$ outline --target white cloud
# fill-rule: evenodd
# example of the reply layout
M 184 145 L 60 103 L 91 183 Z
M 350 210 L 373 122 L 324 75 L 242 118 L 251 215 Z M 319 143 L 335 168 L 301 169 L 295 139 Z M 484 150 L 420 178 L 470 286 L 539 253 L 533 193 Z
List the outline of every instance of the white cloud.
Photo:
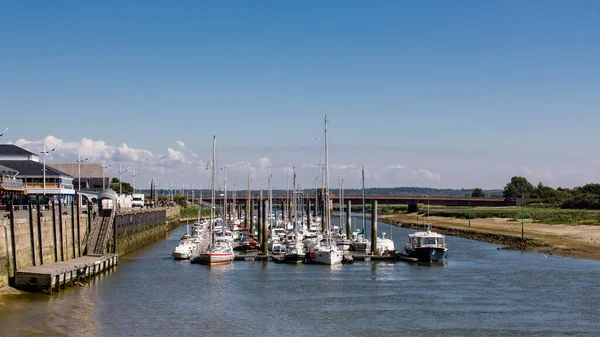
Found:
M 270 159 L 266 157 L 263 157 L 259 159 L 259 168 L 262 170 L 264 170 L 271 167 L 271 163 Z
M 343 171 L 353 169 L 357 168 L 355 164 L 330 164 L 330 169 L 338 171 Z
M 396 165 L 391 165 L 385 166 L 381 169 L 385 170 L 404 170 L 405 168 L 405 166 L 400 164 L 394 164 Z
M 411 171 L 411 175 L 416 178 L 423 178 L 426 180 L 435 181 L 439 181 L 442 179 L 441 178 L 440 174 L 431 172 L 430 170 L 421 168 L 420 169 Z
M 184 148 L 185 148 L 185 143 L 183 141 L 179 140 L 176 141 L 176 142 L 179 147 Z
M 167 148 L 167 158 L 168 160 L 177 161 L 184 161 L 185 159 L 185 158 L 184 154 L 180 151 L 175 150 L 171 148 Z
M 532 172 L 531 171 L 527 166 L 523 166 L 522 169 L 522 173 L 525 175 L 531 175 Z
M 124 143 L 119 146 L 109 145 L 100 140 L 95 141 L 87 138 L 83 138 L 75 142 L 67 142 L 50 135 L 44 139 L 36 141 L 32 141 L 21 139 L 15 141 L 15 145 L 25 148 L 35 153 L 43 151 L 45 139 L 46 145 L 46 151 L 55 148 L 54 155 L 65 161 L 76 160 L 80 153 L 82 158 L 86 157 L 93 161 L 108 159 L 112 159 L 113 161 L 130 162 L 145 162 L 150 161 L 156 157 L 150 150 L 132 148 Z

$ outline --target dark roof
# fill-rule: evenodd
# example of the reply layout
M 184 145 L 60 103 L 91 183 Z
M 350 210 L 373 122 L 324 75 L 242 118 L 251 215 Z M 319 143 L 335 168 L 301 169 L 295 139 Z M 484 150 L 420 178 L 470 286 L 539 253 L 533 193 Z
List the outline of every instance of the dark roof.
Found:
M 13 144 L 0 144 L 0 155 L 38 155 Z
M 13 175 L 17 174 L 17 171 L 8 167 L 0 165 L 0 173 L 2 174 Z
M 4 160 L 5 161 L 0 160 L 0 165 L 10 168 L 19 172 L 19 176 L 31 177 L 32 176 L 42 176 L 43 171 L 43 164 L 38 162 L 26 160 L 14 160 L 16 161 Z M 58 170 L 46 164 L 46 177 L 57 177 L 61 176 L 66 177 L 73 177 L 68 174 Z

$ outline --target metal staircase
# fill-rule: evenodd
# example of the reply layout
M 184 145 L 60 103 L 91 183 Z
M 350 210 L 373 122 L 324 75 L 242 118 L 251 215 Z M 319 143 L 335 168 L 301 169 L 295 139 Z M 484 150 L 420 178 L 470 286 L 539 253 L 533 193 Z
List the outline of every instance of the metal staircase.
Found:
M 113 225 L 116 211 L 113 209 L 108 209 L 100 211 L 99 217 L 95 219 L 94 224 L 92 227 L 91 232 L 87 240 L 87 256 L 102 255 L 107 254 L 107 245 L 111 237 L 113 229 Z

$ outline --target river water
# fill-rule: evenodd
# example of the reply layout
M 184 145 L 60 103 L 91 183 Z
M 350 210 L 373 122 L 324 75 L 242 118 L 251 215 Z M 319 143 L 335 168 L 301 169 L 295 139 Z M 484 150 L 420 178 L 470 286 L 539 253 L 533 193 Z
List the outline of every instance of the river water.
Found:
M 430 266 L 383 262 L 357 262 L 352 265 L 325 266 L 313 265 L 289 265 L 255 261 L 236 262 L 228 266 L 209 267 L 171 259 L 170 253 L 186 228 L 171 231 L 167 238 L 121 258 L 116 270 L 98 277 L 87 286 L 68 289 L 52 296 L 40 294 L 0 296 L 0 336 L 52 336 L 56 335 L 125 336 L 393 336 L 600 336 L 600 262 L 497 249 L 496 245 L 448 236 L 449 257 L 445 263 Z M 379 222 L 379 229 L 393 235 L 397 250 L 401 248 L 410 229 L 394 228 Z

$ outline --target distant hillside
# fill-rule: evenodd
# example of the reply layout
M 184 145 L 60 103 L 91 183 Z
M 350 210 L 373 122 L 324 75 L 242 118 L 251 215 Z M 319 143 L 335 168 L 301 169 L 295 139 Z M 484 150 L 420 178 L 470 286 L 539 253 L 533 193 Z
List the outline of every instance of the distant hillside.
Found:
M 369 188 L 365 189 L 365 194 L 368 195 L 395 196 L 428 196 L 461 197 L 467 197 L 471 195 L 473 189 L 441 189 L 417 187 L 395 187 L 393 188 Z M 488 197 L 501 197 L 503 191 L 500 189 L 494 189 L 492 190 L 484 190 L 485 196 Z M 362 195 L 362 190 L 360 189 L 345 189 L 345 195 Z M 273 196 L 286 195 L 286 190 L 273 190 Z M 307 189 L 303 191 L 306 194 L 315 194 L 315 189 Z M 206 197 L 210 195 L 210 190 L 202 190 L 202 195 Z M 338 189 L 332 189 L 331 190 L 334 195 L 338 195 Z M 246 191 L 237 191 L 237 195 L 245 195 Z M 194 195 L 200 195 L 200 190 L 194 190 Z M 255 195 L 261 193 L 255 190 L 251 192 Z M 143 193 L 149 194 L 149 190 L 142 190 Z M 188 195 L 192 195 L 192 191 L 187 191 Z M 160 188 L 157 194 L 162 195 Z M 231 197 L 231 192 L 228 190 L 228 196 Z M 218 191 L 217 194 L 218 195 L 224 192 Z M 268 194 L 264 190 L 263 195 Z M 181 193 L 176 190 L 176 194 Z

